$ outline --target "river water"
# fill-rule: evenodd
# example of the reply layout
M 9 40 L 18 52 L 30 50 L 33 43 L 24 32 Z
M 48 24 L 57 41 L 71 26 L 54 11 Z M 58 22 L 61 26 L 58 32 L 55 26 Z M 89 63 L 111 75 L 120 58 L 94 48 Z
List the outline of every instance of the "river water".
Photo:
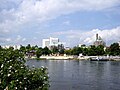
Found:
M 48 67 L 48 71 L 50 76 L 50 86 L 49 90 L 120 90 L 120 62 L 110 61 L 87 61 L 69 60 L 38 60 L 40 61 L 35 60 L 31 60 L 27 61 L 27 63 L 31 68 L 34 65 L 38 68 L 42 66 Z

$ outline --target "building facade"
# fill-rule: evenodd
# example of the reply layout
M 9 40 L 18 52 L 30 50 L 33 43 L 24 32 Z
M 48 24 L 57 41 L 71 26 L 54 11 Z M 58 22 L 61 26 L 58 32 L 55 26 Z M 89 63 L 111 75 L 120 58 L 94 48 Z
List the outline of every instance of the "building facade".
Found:
M 101 37 L 97 34 L 96 35 L 96 41 L 94 43 L 95 46 L 97 46 L 101 45 L 106 46 L 106 44 Z
M 57 38 L 50 37 L 49 39 L 43 39 L 42 44 L 42 48 L 46 47 L 51 48 L 55 46 L 56 47 L 61 47 L 59 46 L 63 45 L 60 41 L 59 43 L 59 39 Z
M 50 43 L 50 40 L 48 39 L 43 39 L 42 42 L 42 48 L 47 47 L 49 47 Z
M 59 39 L 57 38 L 50 37 L 49 41 L 50 39 L 50 46 L 58 46 L 59 42 Z

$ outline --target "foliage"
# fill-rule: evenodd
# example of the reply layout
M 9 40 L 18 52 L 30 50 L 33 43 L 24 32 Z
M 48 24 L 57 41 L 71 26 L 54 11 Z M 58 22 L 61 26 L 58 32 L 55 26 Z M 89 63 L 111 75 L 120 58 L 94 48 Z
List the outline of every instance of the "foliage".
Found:
M 48 47 L 46 47 L 42 49 L 42 53 L 43 55 L 47 55 L 51 54 L 51 52 Z
M 113 43 L 112 45 L 111 43 L 109 50 L 108 50 L 110 55 L 115 55 L 113 56 L 117 55 L 120 55 L 120 48 L 118 43 Z
M 96 47 L 97 46 L 92 45 L 91 46 L 87 48 L 83 47 L 74 47 L 74 48 L 69 50 L 65 50 L 65 54 L 70 55 L 79 55 L 81 53 L 84 55 L 93 56 L 100 55 L 104 55 L 105 54 L 104 47 L 105 46 L 100 45 Z
M 36 52 L 36 57 L 39 58 L 42 54 L 42 48 L 38 48 Z
M 1 66 L 0 73 L 0 90 L 8 89 L 9 90 L 39 90 L 37 89 L 42 90 L 44 90 L 48 88 L 49 84 L 48 79 L 49 79 L 47 71 L 47 68 L 42 67 L 40 68 L 34 68 L 30 69 L 29 67 L 25 65 L 24 53 L 19 50 L 13 50 L 12 48 L 6 49 L 4 49 L 0 48 L 0 68 Z
M 54 46 L 51 47 L 51 51 L 53 54 L 57 54 L 59 52 L 58 47 Z
M 63 52 L 67 55 L 72 55 L 72 49 L 68 50 L 66 50 Z
M 80 55 L 78 54 L 82 53 L 82 48 L 78 47 L 74 47 L 72 50 L 72 55 Z

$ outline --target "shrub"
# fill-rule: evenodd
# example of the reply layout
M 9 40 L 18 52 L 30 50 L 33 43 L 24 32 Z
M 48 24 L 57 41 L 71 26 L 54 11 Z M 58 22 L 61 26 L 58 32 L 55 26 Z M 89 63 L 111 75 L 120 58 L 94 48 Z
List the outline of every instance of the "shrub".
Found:
M 0 90 L 8 89 L 9 90 L 43 90 L 48 89 L 49 85 L 49 80 L 48 82 L 49 76 L 48 78 L 47 68 L 42 67 L 40 68 L 30 68 L 27 66 L 25 64 L 24 54 L 18 50 L 14 50 L 10 48 L 11 49 L 0 49 L 0 68 L 1 66 L 0 73 Z

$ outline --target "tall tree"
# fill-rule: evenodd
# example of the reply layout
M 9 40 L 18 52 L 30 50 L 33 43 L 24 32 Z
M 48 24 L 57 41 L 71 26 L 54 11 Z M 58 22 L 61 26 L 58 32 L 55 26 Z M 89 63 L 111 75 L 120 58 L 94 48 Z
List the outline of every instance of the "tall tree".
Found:
M 43 55 L 47 55 L 51 54 L 51 52 L 48 47 L 44 47 L 46 48 L 43 48 L 42 53 Z
M 120 51 L 119 44 L 118 43 L 114 43 L 112 44 L 111 44 L 109 49 L 110 53 L 110 55 L 120 55 Z
M 36 55 L 38 59 L 42 54 L 42 48 L 38 48 L 36 52 Z

